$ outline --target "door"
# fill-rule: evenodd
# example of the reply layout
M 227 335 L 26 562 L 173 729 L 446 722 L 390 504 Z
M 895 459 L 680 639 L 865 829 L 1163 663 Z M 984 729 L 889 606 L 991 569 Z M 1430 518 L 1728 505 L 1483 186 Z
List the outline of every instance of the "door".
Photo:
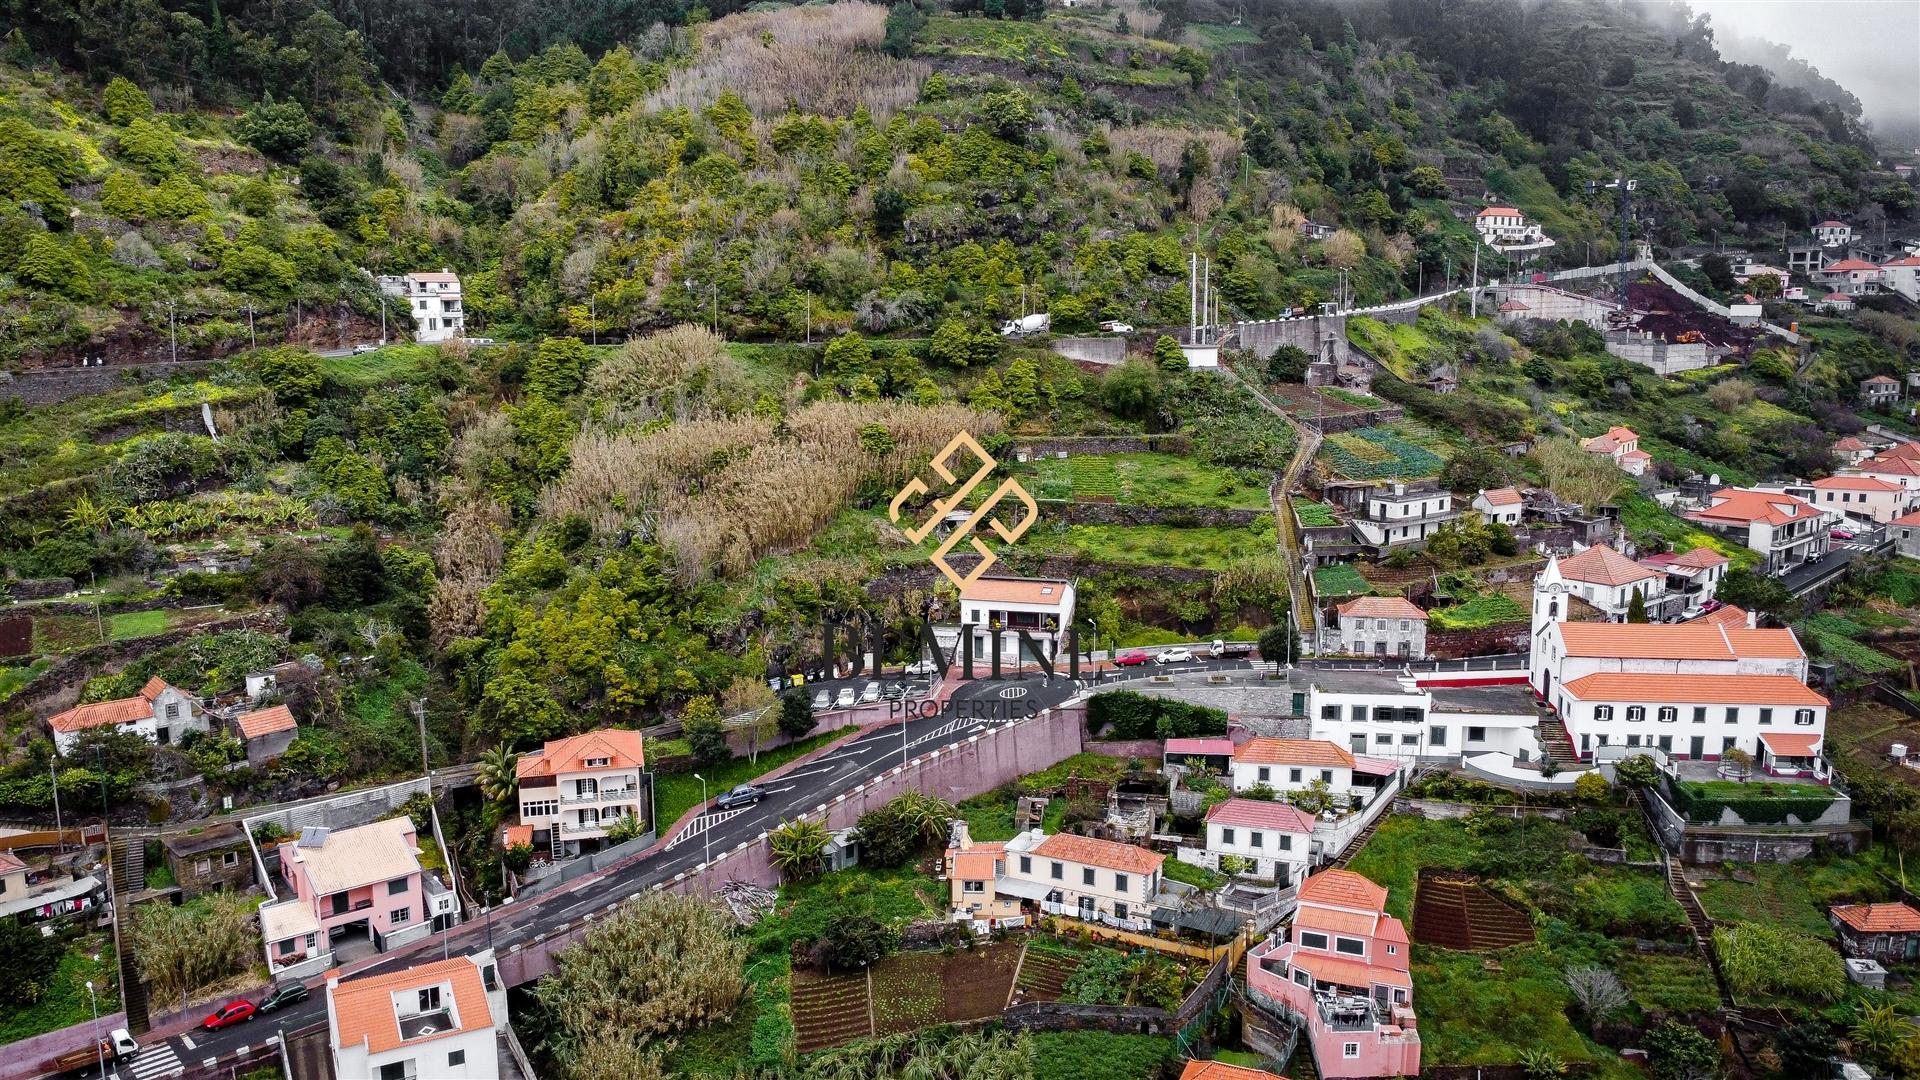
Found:
M 1670 753 L 1672 748 L 1673 737 L 1664 735 L 1659 737 L 1658 748 L 1664 753 Z
M 1690 745 L 1688 757 L 1692 759 L 1698 759 L 1702 757 L 1704 753 L 1704 736 L 1693 736 L 1690 740 Z
M 1361 734 L 1356 734 L 1351 736 L 1351 751 L 1355 754 L 1361 754 L 1366 752 L 1366 736 Z
M 1084 896 L 1079 899 L 1079 916 L 1084 920 L 1091 921 L 1096 918 L 1094 898 Z

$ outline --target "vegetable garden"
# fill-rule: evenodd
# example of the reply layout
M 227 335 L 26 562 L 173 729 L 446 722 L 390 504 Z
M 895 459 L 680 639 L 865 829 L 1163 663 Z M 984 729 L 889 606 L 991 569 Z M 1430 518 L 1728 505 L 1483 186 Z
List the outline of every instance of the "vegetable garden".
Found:
M 869 973 L 822 975 L 796 971 L 792 978 L 792 1007 L 798 1051 L 806 1053 L 864 1038 L 906 1033 L 937 1025 L 970 1022 L 997 1016 L 1007 1005 L 1023 947 L 1017 943 L 996 943 L 950 952 L 902 952 L 873 963 Z
M 1369 427 L 1327 436 L 1322 453 L 1334 472 L 1349 479 L 1411 479 L 1436 476 L 1444 464 L 1444 458 L 1422 442 L 1438 443 L 1439 439 L 1418 425 L 1401 423 L 1392 427 Z

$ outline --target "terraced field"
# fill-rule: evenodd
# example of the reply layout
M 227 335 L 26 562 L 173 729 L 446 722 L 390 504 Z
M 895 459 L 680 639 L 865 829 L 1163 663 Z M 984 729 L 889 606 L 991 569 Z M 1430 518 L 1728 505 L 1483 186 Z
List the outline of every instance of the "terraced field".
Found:
M 825 976 L 796 970 L 791 980 L 791 1004 L 798 1051 L 806 1053 L 869 1037 L 873 1034 L 866 974 Z
M 1416 889 L 1413 934 L 1415 942 L 1463 951 L 1494 949 L 1535 941 L 1532 924 L 1525 914 L 1489 892 L 1476 881 L 1448 871 L 1422 872 Z
M 1029 949 L 1020 969 L 1017 988 L 1025 1001 L 1057 1002 L 1063 995 L 1066 982 L 1081 964 L 1077 958 Z
M 1353 431 L 1328 436 L 1321 452 L 1323 463 L 1338 475 L 1351 479 L 1414 479 L 1436 476 L 1444 464 L 1444 441 L 1430 429 L 1409 420 L 1385 426 L 1360 428 Z
M 792 977 L 791 995 L 797 1050 L 806 1053 L 861 1039 L 915 1031 L 938 1024 L 965 1023 L 998 1016 L 1007 1004 L 1022 946 L 1015 943 L 999 943 L 953 952 L 902 952 L 876 962 L 869 973 L 824 976 L 797 970 Z

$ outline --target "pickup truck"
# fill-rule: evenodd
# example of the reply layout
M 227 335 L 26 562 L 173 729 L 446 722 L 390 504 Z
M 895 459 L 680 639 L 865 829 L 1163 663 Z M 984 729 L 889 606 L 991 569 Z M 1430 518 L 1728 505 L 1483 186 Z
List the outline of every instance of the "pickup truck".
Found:
M 72 1051 L 57 1057 L 47 1066 L 47 1072 L 55 1074 L 76 1074 L 95 1069 L 103 1058 L 107 1063 L 132 1054 L 140 1047 L 129 1031 L 123 1028 L 114 1030 L 96 1046 L 90 1046 Z
M 1227 642 L 1223 640 L 1215 639 L 1207 650 L 1207 656 L 1212 659 L 1235 658 L 1243 658 L 1251 656 L 1255 647 L 1253 643 L 1247 642 Z

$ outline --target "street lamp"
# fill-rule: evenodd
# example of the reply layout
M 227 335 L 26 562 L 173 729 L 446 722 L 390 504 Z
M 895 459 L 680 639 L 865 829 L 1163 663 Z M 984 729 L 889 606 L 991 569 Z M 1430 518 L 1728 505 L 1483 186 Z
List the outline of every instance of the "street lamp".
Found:
M 93 1036 L 96 1043 L 98 1063 L 101 1080 L 105 1080 L 106 1074 L 104 1062 L 104 1052 L 105 1044 L 100 1035 L 98 1028 L 99 1020 L 97 1002 L 94 983 L 89 979 L 84 983 L 89 995 L 93 1018 Z
M 116 873 L 111 846 L 109 808 L 104 757 L 104 747 L 97 743 L 93 746 L 99 771 L 103 810 L 102 831 L 103 844 L 106 849 L 106 861 L 108 877 L 108 895 L 114 939 L 116 965 L 124 971 L 122 944 L 118 916 Z
M 703 826 L 701 831 L 702 835 L 704 856 L 703 861 L 703 867 L 711 864 L 710 841 L 709 826 Z M 695 773 L 695 778 L 701 783 L 703 809 L 701 817 L 705 816 L 707 812 L 704 808 L 707 802 L 707 782 L 701 774 Z
M 493 950 L 494 944 L 491 932 L 491 911 L 493 906 L 507 906 L 514 902 L 515 897 L 507 895 L 496 905 L 491 905 L 483 910 L 484 919 L 489 951 Z

